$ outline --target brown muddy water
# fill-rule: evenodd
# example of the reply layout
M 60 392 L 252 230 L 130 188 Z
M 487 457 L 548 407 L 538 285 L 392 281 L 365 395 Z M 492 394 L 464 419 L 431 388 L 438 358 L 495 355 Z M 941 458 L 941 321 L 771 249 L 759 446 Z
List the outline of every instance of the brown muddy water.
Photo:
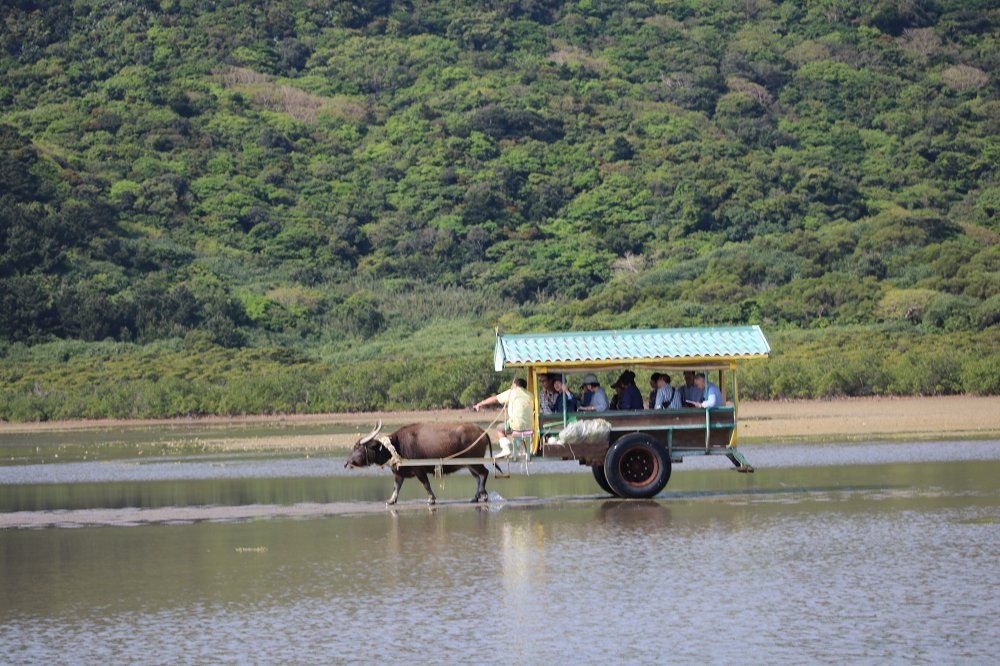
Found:
M 445 477 L 438 506 L 427 508 L 419 482 L 406 481 L 398 508 L 384 506 L 393 485 L 389 473 L 344 471 L 342 454 L 176 455 L 153 461 L 110 454 L 101 460 L 45 461 L 0 467 L 0 664 L 356 664 L 365 663 L 596 664 L 649 663 L 708 664 L 987 664 L 1000 649 L 1000 441 L 757 446 L 740 447 L 759 471 L 751 476 L 730 472 L 727 461 L 689 459 L 676 467 L 667 491 L 651 501 L 620 501 L 600 494 L 588 470 L 571 463 L 541 464 L 507 479 L 489 479 L 493 502 L 471 506 L 474 481 L 467 473 Z

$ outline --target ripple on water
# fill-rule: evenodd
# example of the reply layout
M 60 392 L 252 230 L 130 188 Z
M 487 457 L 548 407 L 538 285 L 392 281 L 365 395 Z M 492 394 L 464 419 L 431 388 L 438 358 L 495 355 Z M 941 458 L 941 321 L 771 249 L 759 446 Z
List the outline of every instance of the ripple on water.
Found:
M 81 578 L 101 567 L 114 567 L 117 579 L 103 584 L 78 579 L 52 556 L 41 555 L 33 587 L 61 582 L 59 598 L 29 605 L 16 589 L 11 599 L 20 612 L 1 611 L 0 658 L 4 663 L 283 664 L 320 663 L 566 663 L 797 664 L 801 663 L 990 664 L 999 635 L 992 572 L 1000 571 L 1000 529 L 967 521 L 999 518 L 996 502 L 948 508 L 918 494 L 901 504 L 872 503 L 858 494 L 836 505 L 773 504 L 750 508 L 723 503 L 607 502 L 555 502 L 508 506 L 499 513 L 472 510 L 351 516 L 303 523 L 275 521 L 245 525 L 197 525 L 41 534 L 39 546 L 55 546 L 59 535 L 79 535 L 78 546 L 109 537 L 124 554 L 92 566 L 79 562 Z M 262 550 L 250 556 L 236 551 L 247 543 Z M 37 568 L 23 565 L 8 573 L 31 574 Z
M 957 443 L 876 444 L 821 448 L 785 445 L 744 447 L 761 473 L 748 476 L 695 469 L 679 477 L 659 499 L 633 502 L 596 499 L 588 471 L 489 482 L 507 498 L 484 507 L 446 499 L 433 509 L 414 499 L 390 511 L 380 502 L 299 502 L 33 512 L 59 526 L 120 525 L 133 528 L 5 530 L 0 541 L 0 664 L 178 664 L 559 663 L 798 664 L 802 663 L 991 664 L 1000 638 L 996 590 L 1000 568 L 1000 445 L 994 441 Z M 388 479 L 376 475 L 357 482 L 371 485 L 373 498 L 386 495 Z M 285 489 L 307 485 L 308 475 L 281 481 Z M 467 476 L 447 483 L 466 499 Z
M 91 483 L 216 479 L 350 477 L 391 475 L 388 470 L 374 467 L 366 469 L 344 469 L 346 458 L 342 455 L 298 456 L 272 456 L 233 454 L 204 456 L 172 456 L 168 459 L 157 461 L 135 459 L 131 460 L 0 466 L 0 485 Z M 952 442 L 892 442 L 825 444 L 753 444 L 741 446 L 741 450 L 757 468 L 770 468 L 934 462 L 953 462 L 1000 459 L 1000 440 Z M 730 462 L 721 456 L 687 456 L 682 464 L 675 466 L 675 472 L 730 467 Z M 531 474 L 589 472 L 572 461 L 560 462 L 532 462 Z M 511 474 L 524 475 L 526 470 L 512 464 Z

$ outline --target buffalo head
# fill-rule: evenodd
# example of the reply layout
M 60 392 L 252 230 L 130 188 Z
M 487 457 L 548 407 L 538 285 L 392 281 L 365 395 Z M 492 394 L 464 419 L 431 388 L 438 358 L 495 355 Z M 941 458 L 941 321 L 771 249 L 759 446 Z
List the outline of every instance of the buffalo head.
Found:
M 390 459 L 390 453 L 377 438 L 382 426 L 380 420 L 372 431 L 372 432 L 358 440 L 354 445 L 351 453 L 344 467 L 362 468 L 375 464 L 382 465 Z

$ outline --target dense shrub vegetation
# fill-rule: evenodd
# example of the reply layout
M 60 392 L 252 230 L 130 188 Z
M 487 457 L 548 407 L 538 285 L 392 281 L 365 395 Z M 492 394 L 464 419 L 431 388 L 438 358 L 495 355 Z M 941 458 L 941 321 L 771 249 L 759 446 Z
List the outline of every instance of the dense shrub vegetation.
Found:
M 0 321 L 1 419 L 20 419 L 460 406 L 497 387 L 488 362 L 494 325 L 507 332 L 757 323 L 771 336 L 776 358 L 748 369 L 747 390 L 758 397 L 999 392 L 995 346 L 1000 316 L 1000 6 L 992 0 L 746 0 L 412 1 L 12 0 L 0 8 Z

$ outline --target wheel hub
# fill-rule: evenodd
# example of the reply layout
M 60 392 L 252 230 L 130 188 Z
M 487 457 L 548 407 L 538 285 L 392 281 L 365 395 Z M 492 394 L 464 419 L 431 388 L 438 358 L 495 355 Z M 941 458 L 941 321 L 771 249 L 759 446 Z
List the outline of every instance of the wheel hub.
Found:
M 632 487 L 641 487 L 647 485 L 655 480 L 659 471 L 659 464 L 656 456 L 650 451 L 644 448 L 636 447 L 625 452 L 622 456 L 619 465 L 620 477 Z

